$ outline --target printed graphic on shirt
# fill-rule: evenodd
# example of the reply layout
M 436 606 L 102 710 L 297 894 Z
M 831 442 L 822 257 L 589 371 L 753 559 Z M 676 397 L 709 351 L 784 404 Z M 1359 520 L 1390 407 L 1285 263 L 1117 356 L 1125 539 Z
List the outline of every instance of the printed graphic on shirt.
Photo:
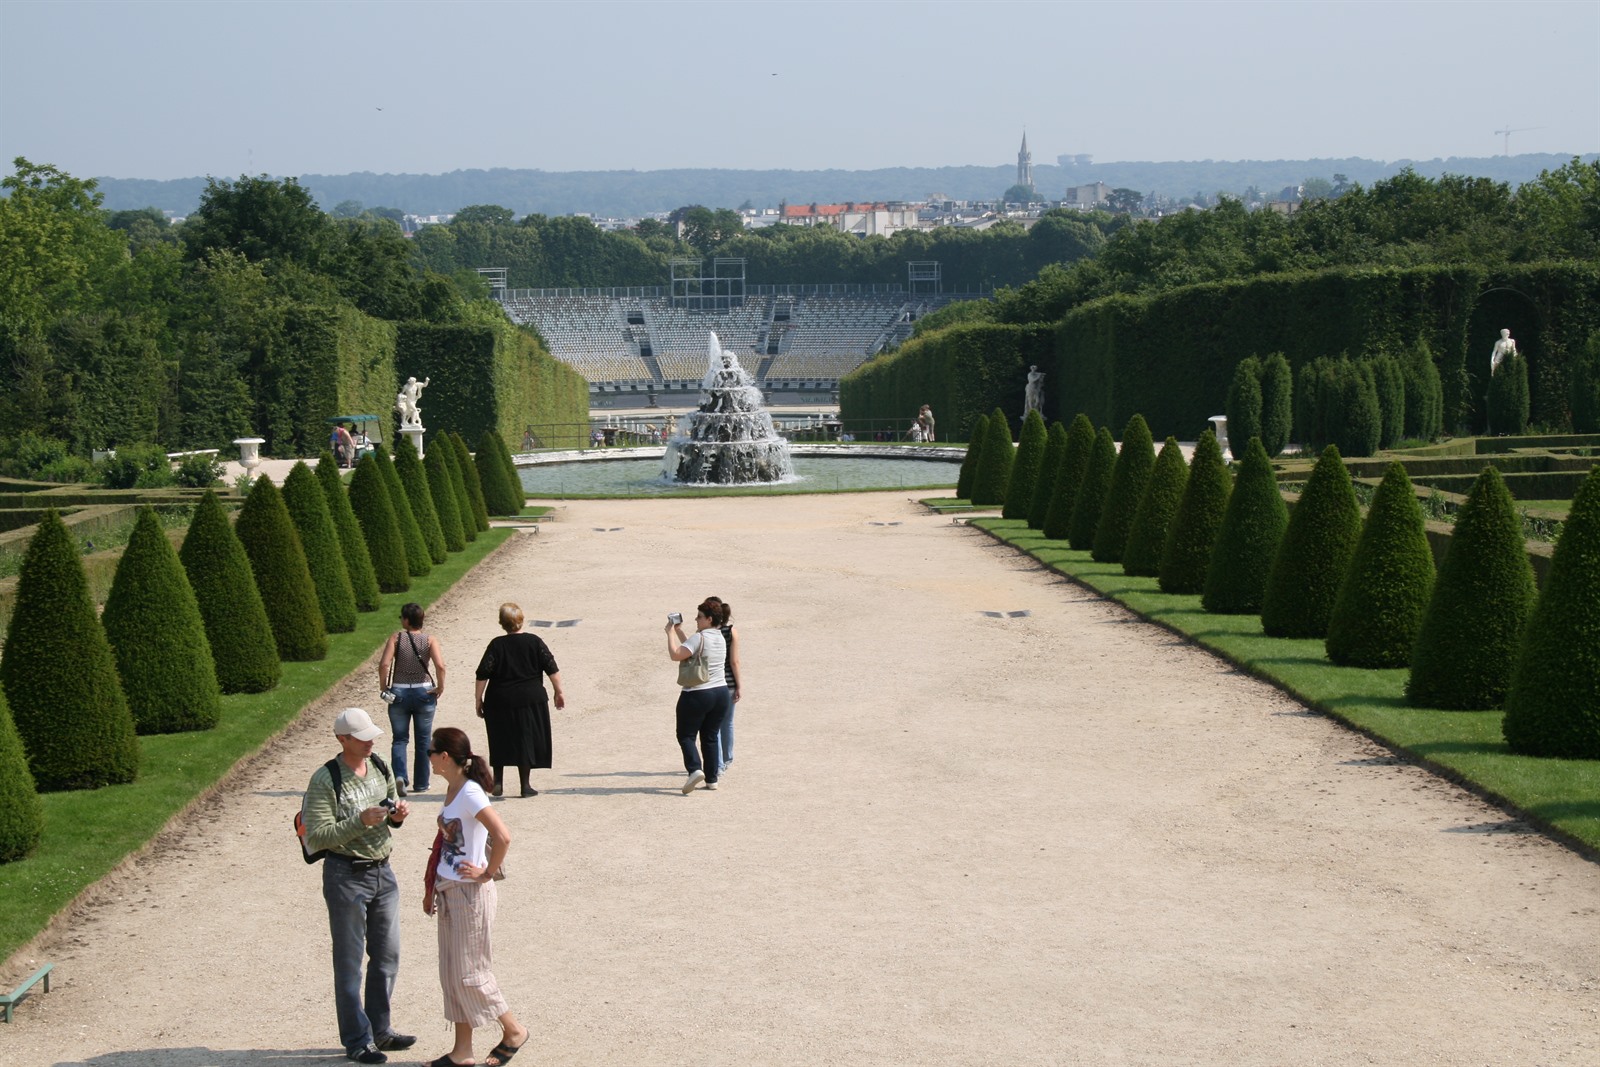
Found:
M 461 865 L 466 861 L 463 828 L 461 820 L 456 818 L 445 818 L 441 816 L 438 821 L 443 837 L 441 852 L 441 859 L 451 871 L 460 874 Z

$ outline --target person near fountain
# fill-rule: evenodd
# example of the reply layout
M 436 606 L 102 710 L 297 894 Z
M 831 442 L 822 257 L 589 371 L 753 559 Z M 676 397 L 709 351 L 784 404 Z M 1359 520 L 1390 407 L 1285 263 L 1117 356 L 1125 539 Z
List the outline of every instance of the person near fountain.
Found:
M 743 673 L 740 666 L 738 641 L 732 622 L 731 606 L 716 596 L 708 596 L 705 603 L 718 605 L 721 609 L 722 620 L 719 626 L 727 651 L 725 666 L 726 683 L 729 691 L 729 701 L 725 718 L 719 733 L 720 777 L 725 775 L 733 759 L 734 743 L 734 714 L 741 697 L 740 679 Z
M 476 671 L 476 712 L 485 722 L 489 747 L 489 760 L 493 770 L 493 796 L 503 796 L 503 768 L 509 764 L 518 768 L 522 798 L 538 795 L 530 781 L 530 769 L 552 767 L 552 730 L 543 676 L 549 675 L 556 709 L 564 709 L 565 701 L 559 669 L 549 647 L 537 636 L 521 632 L 525 616 L 517 604 L 508 602 L 499 607 L 499 623 L 505 633 L 489 642 Z
M 707 600 L 697 607 L 695 633 L 686 637 L 681 624 L 669 618 L 665 628 L 669 659 L 682 663 L 699 654 L 706 665 L 707 681 L 681 688 L 676 708 L 676 732 L 688 776 L 681 790 L 686 796 L 703 783 L 706 789 L 716 789 L 720 774 L 720 731 L 731 703 L 725 670 L 727 647 L 720 628 L 724 620 L 722 605 Z
M 936 442 L 935 427 L 935 420 L 929 404 L 923 404 L 920 408 L 917 420 L 922 429 L 922 438 L 924 442 L 931 443 Z

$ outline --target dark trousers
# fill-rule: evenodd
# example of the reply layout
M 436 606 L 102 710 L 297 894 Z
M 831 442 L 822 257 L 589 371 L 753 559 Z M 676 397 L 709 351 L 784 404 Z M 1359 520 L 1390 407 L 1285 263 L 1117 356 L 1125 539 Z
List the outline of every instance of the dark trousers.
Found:
M 341 1041 L 347 1053 L 390 1034 L 390 1000 L 398 968 L 400 924 L 398 886 L 390 865 L 371 867 L 334 852 L 324 859 L 323 890 L 328 909 L 332 944 L 335 1001 Z M 363 955 L 367 956 L 367 971 L 363 997 L 362 969 Z
M 676 732 L 683 753 L 685 770 L 690 773 L 703 769 L 709 782 L 717 782 L 721 762 L 719 734 L 723 723 L 731 708 L 731 692 L 725 685 L 710 689 L 681 691 L 676 710 L 677 725 Z M 697 736 L 699 740 L 699 751 L 695 748 Z

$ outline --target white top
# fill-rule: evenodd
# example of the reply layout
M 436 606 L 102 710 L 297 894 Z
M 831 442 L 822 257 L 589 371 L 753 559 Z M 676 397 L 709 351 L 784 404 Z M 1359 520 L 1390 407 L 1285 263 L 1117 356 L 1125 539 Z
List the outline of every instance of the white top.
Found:
M 683 647 L 689 649 L 692 654 L 700 651 L 702 642 L 705 646 L 704 656 L 708 672 L 708 681 L 700 685 L 685 687 L 685 691 L 694 691 L 726 686 L 726 643 L 719 629 L 714 627 L 688 634 L 683 643 Z
M 464 783 L 454 799 L 445 804 L 439 816 L 439 826 L 445 836 L 436 872 L 438 877 L 461 881 L 467 880 L 457 872 L 461 864 L 468 863 L 481 868 L 487 864 L 488 830 L 477 818 L 478 813 L 490 805 L 489 798 L 480 786 L 469 780 Z

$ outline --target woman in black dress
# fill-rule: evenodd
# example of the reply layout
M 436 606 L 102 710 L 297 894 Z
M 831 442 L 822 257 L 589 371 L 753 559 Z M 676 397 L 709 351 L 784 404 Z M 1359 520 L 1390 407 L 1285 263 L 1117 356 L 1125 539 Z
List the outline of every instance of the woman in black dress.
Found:
M 486 724 L 490 761 L 494 776 L 492 796 L 503 795 L 503 767 L 510 765 L 518 767 L 522 797 L 537 796 L 529 781 L 530 769 L 552 767 L 552 738 L 548 700 L 543 684 L 543 675 L 549 675 L 557 710 L 565 707 L 562 683 L 553 655 L 539 636 L 521 633 L 525 615 L 515 603 L 505 603 L 499 609 L 499 623 L 507 633 L 490 641 L 476 670 L 476 711 Z

